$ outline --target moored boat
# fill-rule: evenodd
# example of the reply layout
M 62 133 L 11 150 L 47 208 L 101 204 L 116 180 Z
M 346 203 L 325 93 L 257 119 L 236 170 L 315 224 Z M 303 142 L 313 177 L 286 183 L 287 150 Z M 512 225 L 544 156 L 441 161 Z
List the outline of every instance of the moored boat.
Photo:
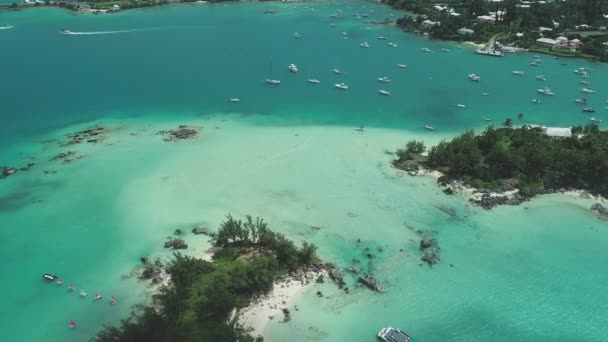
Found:
M 579 98 L 575 100 L 577 103 L 582 104 L 587 104 L 588 102 L 587 98 Z
M 43 274 L 42 278 L 49 281 L 53 281 L 58 278 L 56 275 L 48 274 Z
M 586 93 L 591 94 L 595 93 L 595 91 L 589 88 L 583 88 L 580 90 L 582 93 Z
M 298 72 L 298 67 L 294 64 L 290 64 L 288 67 L 288 68 L 291 72 L 296 73 Z
M 346 90 L 349 88 L 345 83 L 336 83 L 334 86 L 339 89 Z
M 365 129 L 364 126 L 358 126 L 352 129 L 359 132 L 364 132 Z
M 397 64 L 397 67 L 402 68 L 407 68 L 407 65 L 403 64 Z
M 433 126 L 429 125 L 425 125 L 424 128 L 428 130 L 435 130 L 435 128 Z
M 308 79 L 307 82 L 310 83 L 314 84 L 318 84 L 321 82 L 317 79 Z
M 381 77 L 377 78 L 378 81 L 386 83 L 390 83 L 391 81 L 392 80 L 385 76 L 383 77 Z
M 428 48 L 421 48 L 421 51 L 430 53 L 432 51 Z
M 240 99 L 238 98 L 232 98 L 228 101 L 235 103 L 240 102 Z
M 517 75 L 524 75 L 525 73 L 526 72 L 515 70 L 517 71 L 512 71 L 512 74 Z
M 389 42 L 388 45 L 392 47 L 397 47 L 397 44 L 392 42 Z
M 537 93 L 538 92 L 544 95 L 553 96 L 556 94 L 552 92 L 550 88 L 546 87 L 545 88 L 539 89 L 537 89 Z
M 471 80 L 476 82 L 480 81 L 480 76 L 477 75 L 473 73 L 468 75 L 469 79 L 471 79 Z
M 546 80 L 544 76 L 540 75 L 538 76 L 536 76 L 536 80 L 544 81 Z
M 457 104 L 457 107 L 462 108 L 466 108 L 466 105 L 462 104 Z
M 386 96 L 390 95 L 390 91 L 381 89 L 377 91 L 379 92 L 379 93 Z
M 386 342 L 412 342 L 412 337 L 408 335 L 404 332 L 399 329 L 388 326 L 383 328 L 378 332 L 377 337 Z
M 587 108 L 583 108 L 582 111 L 585 112 L 590 113 L 594 113 L 596 110 L 594 108 L 588 107 Z
M 364 48 L 368 48 L 371 46 L 366 42 L 364 42 L 359 45 Z

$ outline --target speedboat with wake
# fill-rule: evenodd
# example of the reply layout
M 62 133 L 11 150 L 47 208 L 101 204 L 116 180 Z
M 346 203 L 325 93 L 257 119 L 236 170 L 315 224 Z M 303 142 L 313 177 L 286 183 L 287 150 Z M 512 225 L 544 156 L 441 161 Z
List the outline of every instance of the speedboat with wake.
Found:
M 72 33 L 69 29 L 63 28 L 59 30 L 59 34 L 66 35 L 71 35 Z
M 4 30 L 11 29 L 15 26 L 8 25 L 4 25 L 6 26 L 0 26 L 0 30 Z

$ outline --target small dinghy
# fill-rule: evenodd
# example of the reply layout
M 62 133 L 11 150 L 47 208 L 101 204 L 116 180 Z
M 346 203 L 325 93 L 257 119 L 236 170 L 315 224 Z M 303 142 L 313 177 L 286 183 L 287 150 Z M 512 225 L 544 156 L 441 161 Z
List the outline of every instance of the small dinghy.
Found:
M 69 328 L 72 329 L 77 327 L 77 323 L 73 320 L 70 320 L 69 323 Z
M 48 274 L 43 274 L 43 279 L 50 281 L 55 281 L 53 280 L 57 279 L 57 276 L 56 275 Z

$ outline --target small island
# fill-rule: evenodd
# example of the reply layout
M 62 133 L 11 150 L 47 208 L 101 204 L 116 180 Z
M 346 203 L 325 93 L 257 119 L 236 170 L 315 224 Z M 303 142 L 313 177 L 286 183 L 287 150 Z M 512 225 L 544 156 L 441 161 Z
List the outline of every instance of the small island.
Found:
M 270 292 L 275 281 L 290 274 L 295 275 L 319 269 L 315 245 L 304 242 L 299 248 L 283 235 L 272 231 L 264 221 L 247 216 L 245 221 L 235 219 L 229 215 L 225 221 L 220 224 L 219 230 L 211 235 L 215 249 L 212 262 L 176 253 L 164 269 L 170 278 L 167 284 L 160 287 L 151 304 L 139 308 L 118 326 L 106 327 L 92 339 L 99 342 L 136 341 L 226 341 L 259 342 L 264 339 L 260 336 L 253 336 L 250 329 L 239 322 L 239 310 L 248 306 L 254 298 Z M 286 322 L 289 318 L 289 311 L 286 307 L 282 309 Z M 151 269 L 159 266 L 150 264 Z
M 445 186 L 444 192 L 450 194 L 462 187 L 469 189 L 478 195 L 470 201 L 487 209 L 503 204 L 518 204 L 529 199 L 538 194 L 554 193 L 569 190 L 583 190 L 594 195 L 608 197 L 608 132 L 602 131 L 594 124 L 569 128 L 551 128 L 525 125 L 520 128 L 512 128 L 512 119 L 507 119 L 502 128 L 488 127 L 482 134 L 476 134 L 472 129 L 448 141 L 444 140 L 426 152 L 426 148 L 423 142 L 414 140 L 407 143 L 406 147 L 397 151 L 398 158 L 392 162 L 394 166 L 411 174 L 417 174 L 421 171 L 436 172 L 439 183 Z

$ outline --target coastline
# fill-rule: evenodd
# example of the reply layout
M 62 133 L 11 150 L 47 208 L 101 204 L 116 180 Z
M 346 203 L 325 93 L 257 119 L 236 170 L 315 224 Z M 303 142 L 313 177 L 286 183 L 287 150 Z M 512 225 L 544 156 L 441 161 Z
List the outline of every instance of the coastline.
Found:
M 315 278 L 321 275 L 326 275 L 325 271 L 319 273 L 309 272 L 299 276 L 287 276 L 278 280 L 273 284 L 273 288 L 269 294 L 252 299 L 251 303 L 246 307 L 241 309 L 237 312 L 233 312 L 233 316 L 238 314 L 238 320 L 242 325 L 252 328 L 252 332 L 254 336 L 260 335 L 264 336 L 264 333 L 269 324 L 275 321 L 282 323 L 286 323 L 283 309 L 289 310 L 289 312 L 299 310 L 295 304 L 298 298 L 315 284 Z

